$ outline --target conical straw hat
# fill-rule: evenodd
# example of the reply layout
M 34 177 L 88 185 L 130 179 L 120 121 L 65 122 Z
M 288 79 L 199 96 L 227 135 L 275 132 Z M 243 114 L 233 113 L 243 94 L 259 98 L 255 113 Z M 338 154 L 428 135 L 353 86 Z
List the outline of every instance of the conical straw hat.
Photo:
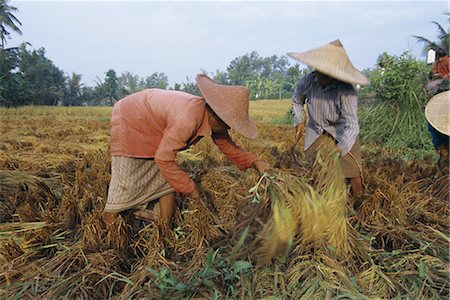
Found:
M 339 40 L 335 40 L 335 41 L 315 49 L 300 53 L 288 53 L 289 56 L 312 67 L 322 73 L 341 81 L 354 84 L 367 85 L 369 82 L 365 76 L 353 66 L 342 44 Z
M 425 108 L 425 114 L 426 118 L 431 125 L 437 130 L 442 133 L 448 136 L 450 135 L 450 122 L 449 124 L 450 116 L 450 91 L 446 91 L 438 94 L 432 97 L 428 102 Z
M 230 86 L 218 84 L 205 75 L 200 74 L 195 78 L 199 89 L 207 103 L 211 108 L 228 126 L 244 136 L 248 138 L 253 139 L 257 137 L 258 131 L 255 124 L 249 117 L 249 92 L 247 88 L 243 86 Z

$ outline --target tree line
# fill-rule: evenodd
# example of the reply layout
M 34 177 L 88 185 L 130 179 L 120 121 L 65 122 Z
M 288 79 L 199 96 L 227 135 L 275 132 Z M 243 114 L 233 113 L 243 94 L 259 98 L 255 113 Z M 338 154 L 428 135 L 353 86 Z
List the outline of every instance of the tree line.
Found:
M 195 94 L 199 94 L 195 83 L 187 77 L 185 82 L 175 83 L 173 87 L 169 87 L 169 78 L 164 72 L 155 72 L 148 76 L 142 77 L 127 71 L 119 74 L 112 69 L 106 71 L 103 78 L 97 77 L 94 86 L 88 86 L 82 83 L 82 75 L 74 73 L 68 74 L 55 65 L 47 56 L 44 48 L 32 49 L 29 44 L 25 43 L 18 47 L 12 48 L 0 48 L 0 106 L 41 105 L 63 105 L 67 106 L 90 105 L 109 105 L 129 94 L 149 88 L 173 89 Z M 275 55 L 268 57 L 262 57 L 254 50 L 231 61 L 226 71 L 219 71 L 209 74 L 204 70 L 200 71 L 212 77 L 216 82 L 224 84 L 243 85 L 249 88 L 251 99 L 278 99 L 290 97 L 299 79 L 306 71 L 300 69 L 298 64 L 291 66 L 285 56 L 279 57 Z

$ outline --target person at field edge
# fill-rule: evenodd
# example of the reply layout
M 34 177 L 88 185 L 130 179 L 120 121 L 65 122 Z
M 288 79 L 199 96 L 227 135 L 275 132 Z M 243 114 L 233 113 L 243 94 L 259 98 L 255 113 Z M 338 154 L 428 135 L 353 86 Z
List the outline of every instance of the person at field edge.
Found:
M 289 56 L 313 68 L 315 70 L 301 78 L 294 92 L 292 103 L 297 139 L 303 131 L 304 133 L 305 121 L 304 105 L 306 104 L 308 115 L 308 120 L 305 133 L 304 143 L 305 157 L 312 164 L 319 149 L 323 148 L 325 144 L 332 144 L 340 154 L 340 162 L 344 177 L 348 180 L 351 186 L 351 192 L 356 199 L 360 198 L 363 188 L 361 159 L 359 137 L 359 128 L 357 112 L 357 93 L 351 84 L 362 85 L 368 84 L 368 79 L 352 65 L 340 41 L 336 40 L 328 44 L 303 53 L 288 53 Z M 360 206 L 359 201 L 354 207 Z
M 442 92 L 449 90 L 449 86 L 450 68 L 449 64 L 450 62 L 446 50 L 441 49 L 437 49 L 436 52 L 437 61 L 433 65 L 429 75 L 429 81 L 427 85 L 426 84 L 426 89 L 430 97 Z
M 439 155 L 439 159 L 437 163 L 440 170 L 446 175 L 449 171 L 449 164 L 450 120 L 450 91 L 441 92 L 433 96 L 427 103 L 425 109 L 425 114 L 428 124 L 428 128 L 431 135 L 434 148 Z
M 444 79 L 448 79 L 450 76 L 450 69 L 449 62 L 450 64 L 449 58 L 447 54 L 444 50 L 440 49 L 439 48 L 436 52 L 437 59 L 438 59 L 434 64 L 431 71 L 431 77 L 436 77 Z
M 107 199 L 103 215 L 104 223 L 111 225 L 122 211 L 133 209 L 135 218 L 150 221 L 162 220 L 164 224 L 171 226 L 171 222 L 175 208 L 175 192 L 184 194 L 197 201 L 201 201 L 200 191 L 194 182 L 175 162 L 176 153 L 195 144 L 203 137 L 210 136 L 221 151 L 241 170 L 253 167 L 262 173 L 271 166 L 267 163 L 261 160 L 254 154 L 245 151 L 234 143 L 228 133 L 230 128 L 250 139 L 256 138 L 258 133 L 256 126 L 249 116 L 248 111 L 249 107 L 248 90 L 242 86 L 233 86 L 219 85 L 204 75 L 197 75 L 196 81 L 202 97 L 179 91 L 156 89 L 149 89 L 127 96 L 116 103 L 113 108 L 111 123 L 111 142 L 110 149 L 112 157 L 111 176 Z M 159 200 L 152 210 L 147 208 L 147 204 Z
M 440 124 L 446 120 L 448 120 L 448 114 L 449 104 L 442 95 L 436 98 L 434 97 L 442 93 L 448 97 L 449 83 L 450 72 L 449 59 L 446 50 L 440 48 L 436 50 L 437 61 L 434 63 L 430 73 L 429 82 L 426 87 L 427 92 L 430 99 L 427 103 L 425 110 L 428 114 L 427 119 L 427 126 L 431 136 L 434 148 L 439 155 L 439 159 L 437 164 L 440 170 L 444 172 L 448 172 L 449 158 L 449 134 L 448 129 L 441 125 L 441 129 L 437 128 L 435 124 Z M 437 117 L 438 113 L 430 113 L 430 112 L 438 111 L 445 114 Z M 433 123 L 429 120 L 433 119 Z M 445 133 L 447 129 L 447 134 Z

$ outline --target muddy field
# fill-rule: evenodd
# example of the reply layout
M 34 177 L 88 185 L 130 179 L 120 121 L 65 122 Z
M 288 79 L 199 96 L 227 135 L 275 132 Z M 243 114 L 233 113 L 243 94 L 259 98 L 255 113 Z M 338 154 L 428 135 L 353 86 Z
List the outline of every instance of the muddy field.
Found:
M 1 111 L 0 136 L 0 296 L 10 299 L 65 298 L 102 299 L 106 298 L 231 299 L 449 299 L 449 236 L 448 177 L 436 169 L 433 159 L 406 162 L 369 145 L 363 145 L 364 180 L 366 187 L 361 207 L 355 211 L 352 204 L 354 199 L 346 197 L 346 187 L 338 183 L 335 164 L 330 160 L 309 169 L 303 162 L 303 153 L 300 146 L 292 153 L 289 148 L 294 142 L 293 129 L 289 126 L 270 124 L 272 118 L 283 118 L 287 110 L 283 106 L 272 109 L 271 119 L 253 107 L 253 116 L 258 122 L 260 134 L 257 140 L 251 141 L 232 134 L 238 144 L 269 162 L 275 168 L 262 178 L 253 170 L 241 172 L 231 165 L 208 138 L 178 156 L 179 162 L 203 189 L 206 209 L 184 197 L 178 197 L 174 228 L 170 229 L 136 220 L 126 213 L 108 232 L 100 219 L 107 193 L 110 173 L 110 158 L 108 153 L 110 108 L 33 108 Z M 314 221 L 311 216 L 329 216 L 331 203 L 341 215 Z M 327 224 L 319 234 L 310 224 Z M 314 208 L 320 202 L 323 210 Z

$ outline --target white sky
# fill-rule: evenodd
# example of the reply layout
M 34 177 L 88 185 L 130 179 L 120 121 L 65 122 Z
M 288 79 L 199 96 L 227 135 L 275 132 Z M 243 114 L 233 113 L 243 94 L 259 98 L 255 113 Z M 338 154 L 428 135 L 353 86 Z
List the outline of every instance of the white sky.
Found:
M 418 35 L 437 40 L 437 27 L 430 21 L 436 21 L 446 28 L 448 24 L 448 18 L 444 13 L 449 11 L 448 1 L 244 1 L 164 1 L 28 1 L 12 0 L 9 4 L 20 9 L 15 15 L 22 23 L 23 36 L 13 35 L 6 47 L 15 46 L 23 42 L 30 42 L 34 49 L 45 47 L 46 56 L 67 73 L 75 72 L 83 75 L 82 81 L 93 87 L 96 75 L 103 79 L 107 70 L 113 68 L 119 75 L 126 70 L 142 77 L 162 71 L 168 75 L 170 84 L 185 82 L 187 76 L 192 80 L 202 68 L 210 72 L 224 71 L 233 59 L 255 50 L 262 56 L 284 55 L 288 52 L 302 52 L 325 44 L 337 38 L 341 40 L 355 67 L 361 69 L 373 67 L 377 58 L 383 51 L 398 55 L 409 49 L 416 56 L 421 57 L 422 46 L 411 35 Z

